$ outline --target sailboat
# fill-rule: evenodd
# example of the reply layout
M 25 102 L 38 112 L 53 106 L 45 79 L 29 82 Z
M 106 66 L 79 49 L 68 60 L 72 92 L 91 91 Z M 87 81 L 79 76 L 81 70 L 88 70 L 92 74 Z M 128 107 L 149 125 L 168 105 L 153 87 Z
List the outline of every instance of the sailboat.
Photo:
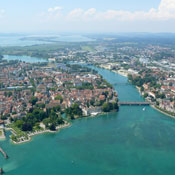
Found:
M 143 110 L 144 111 L 147 109 L 144 107 Z

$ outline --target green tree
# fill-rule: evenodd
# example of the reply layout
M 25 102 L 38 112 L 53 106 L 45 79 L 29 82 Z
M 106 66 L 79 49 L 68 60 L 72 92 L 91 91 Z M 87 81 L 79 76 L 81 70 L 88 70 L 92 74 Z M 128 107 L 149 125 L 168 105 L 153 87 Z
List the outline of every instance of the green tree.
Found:
M 57 95 L 55 98 L 55 100 L 60 100 L 60 103 L 64 102 L 63 101 L 63 97 L 61 95 Z
M 38 100 L 38 98 L 37 97 L 33 97 L 29 100 L 29 104 L 30 103 L 34 106 Z
M 49 128 L 51 131 L 55 131 L 56 129 L 56 128 L 55 124 L 51 124 L 49 127 Z
M 15 126 L 21 129 L 22 129 L 22 127 L 24 123 L 22 120 L 18 120 L 15 122 Z
M 113 105 L 110 103 L 104 103 L 102 106 L 103 113 L 104 112 L 109 112 L 113 109 Z

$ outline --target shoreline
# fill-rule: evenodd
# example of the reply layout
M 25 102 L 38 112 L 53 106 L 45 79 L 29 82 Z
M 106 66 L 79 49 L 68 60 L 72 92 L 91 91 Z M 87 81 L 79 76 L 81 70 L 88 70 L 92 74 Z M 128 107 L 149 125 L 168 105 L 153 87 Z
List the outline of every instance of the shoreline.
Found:
M 123 71 L 121 70 L 117 70 L 119 71 L 115 70 L 110 70 L 108 67 L 102 66 L 100 64 L 99 68 L 105 69 L 120 75 L 124 77 L 128 77 L 128 73 L 121 72 Z
M 0 141 L 7 139 L 6 138 L 4 129 L 0 129 L 0 132 L 2 132 L 0 136 Z
M 175 119 L 175 116 L 172 115 L 165 112 L 153 105 L 151 105 L 149 106 L 156 110 L 165 115 L 174 119 Z M 120 75 L 124 77 L 127 77 L 127 75 L 122 73 L 118 71 L 113 71 L 112 69 L 112 73 L 113 72 Z M 140 95 L 143 97 L 141 94 L 141 93 L 138 87 L 136 86 L 135 86 Z M 99 66 L 101 67 L 101 68 L 109 70 L 110 69 L 108 69 L 104 67 Z
M 151 107 L 163 114 L 174 119 L 175 119 L 175 116 L 172 115 L 165 112 L 153 105 L 151 105 Z
M 48 133 L 56 133 L 60 131 L 60 130 L 71 126 L 73 124 L 66 122 L 68 123 L 63 124 L 65 125 L 61 125 L 57 127 L 56 126 L 56 131 L 52 131 L 47 129 L 48 130 L 36 131 L 37 132 L 27 134 L 28 138 L 27 140 L 22 140 L 18 142 L 13 141 L 11 138 L 11 137 L 10 135 L 10 140 L 13 144 L 17 145 L 25 143 L 32 141 L 32 137 L 35 136 Z M 94 118 L 102 116 L 100 115 L 108 114 L 113 112 L 117 112 L 116 111 L 113 111 L 109 112 L 103 112 L 96 115 L 91 115 L 86 118 Z M 11 134 L 12 132 L 15 136 L 15 130 L 14 132 L 13 128 L 5 128 L 5 130 L 11 131 Z M 81 119 L 80 117 L 79 119 Z
M 120 71 L 111 70 L 111 71 L 124 77 L 128 77 L 128 74 L 120 72 Z
M 32 141 L 32 137 L 35 136 L 48 133 L 56 133 L 60 131 L 61 129 L 66 128 L 71 126 L 71 123 L 66 123 L 66 124 L 59 126 L 56 128 L 56 131 L 46 130 L 36 132 L 28 134 L 27 133 L 28 138 L 29 139 L 17 142 L 13 141 L 10 137 L 11 142 L 16 145 L 29 142 Z M 14 131 L 12 130 L 14 129 L 10 128 L 7 130 L 11 130 Z

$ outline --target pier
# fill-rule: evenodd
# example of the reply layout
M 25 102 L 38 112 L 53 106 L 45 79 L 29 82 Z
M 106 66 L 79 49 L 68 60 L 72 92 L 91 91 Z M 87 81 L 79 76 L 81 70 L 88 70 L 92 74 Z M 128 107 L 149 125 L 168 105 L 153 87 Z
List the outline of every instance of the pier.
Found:
M 151 104 L 148 102 L 119 102 L 119 104 L 118 102 L 119 106 L 148 106 Z
M 4 172 L 2 168 L 0 168 L 0 174 L 4 174 Z
M 5 159 L 8 159 L 8 156 L 2 148 L 0 146 L 0 151 L 3 155 Z

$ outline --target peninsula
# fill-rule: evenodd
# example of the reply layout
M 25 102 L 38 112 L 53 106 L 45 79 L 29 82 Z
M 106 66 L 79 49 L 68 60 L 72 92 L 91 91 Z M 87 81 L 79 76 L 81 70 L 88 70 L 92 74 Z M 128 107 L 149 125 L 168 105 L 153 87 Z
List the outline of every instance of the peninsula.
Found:
M 0 107 L 1 117 L 0 124 L 4 129 L 8 129 L 12 131 L 11 139 L 15 144 L 26 142 L 31 140 L 31 136 L 47 132 L 55 132 L 62 128 L 70 126 L 71 121 L 77 118 L 91 116 L 95 116 L 104 112 L 118 111 L 118 101 L 117 94 L 111 85 L 93 70 L 89 68 L 80 66 L 81 65 L 59 63 L 53 64 L 49 62 L 32 64 L 18 61 L 8 61 L 2 60 L 3 64 L 0 65 L 2 70 L 0 78 L 0 93 L 1 99 Z

